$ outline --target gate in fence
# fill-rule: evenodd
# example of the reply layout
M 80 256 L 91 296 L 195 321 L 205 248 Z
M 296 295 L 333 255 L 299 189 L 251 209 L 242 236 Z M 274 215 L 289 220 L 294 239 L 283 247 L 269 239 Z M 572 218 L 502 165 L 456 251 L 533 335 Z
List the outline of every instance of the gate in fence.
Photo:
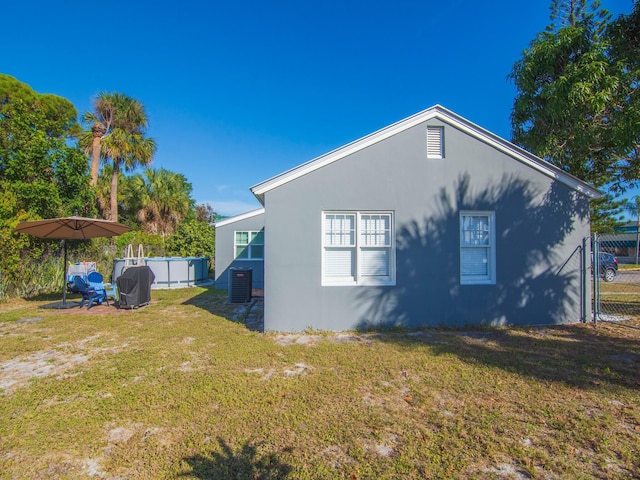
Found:
M 638 264 L 638 253 L 639 233 L 617 234 L 601 235 L 595 234 L 586 238 L 583 244 L 583 251 L 589 251 L 590 263 L 590 280 L 593 305 L 593 321 L 618 321 L 631 319 L 640 315 L 640 268 Z

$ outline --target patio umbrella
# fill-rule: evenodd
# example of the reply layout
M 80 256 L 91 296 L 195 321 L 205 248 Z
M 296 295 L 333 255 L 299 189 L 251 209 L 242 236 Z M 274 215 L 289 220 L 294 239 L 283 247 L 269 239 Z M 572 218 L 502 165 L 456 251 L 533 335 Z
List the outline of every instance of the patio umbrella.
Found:
M 63 244 L 64 254 L 63 279 L 63 299 L 62 304 L 56 305 L 60 308 L 67 308 L 66 297 L 66 280 L 67 258 L 67 249 L 66 240 L 77 240 L 104 237 L 110 237 L 119 235 L 125 233 L 131 229 L 128 226 L 112 221 L 74 216 L 57 218 L 33 221 L 27 221 L 19 223 L 15 229 L 16 232 L 25 233 L 39 238 L 50 239 L 61 239 Z

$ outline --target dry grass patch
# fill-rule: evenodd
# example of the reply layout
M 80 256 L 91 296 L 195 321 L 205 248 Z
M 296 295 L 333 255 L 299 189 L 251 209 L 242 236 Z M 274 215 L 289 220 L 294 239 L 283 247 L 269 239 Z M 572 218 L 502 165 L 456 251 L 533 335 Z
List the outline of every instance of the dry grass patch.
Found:
M 49 299 L 0 306 L 0 479 L 143 478 L 355 479 L 376 478 L 626 478 L 640 476 L 640 323 L 637 319 L 619 324 L 484 330 L 329 334 L 314 331 L 296 335 L 258 334 L 242 326 L 243 311 L 219 292 L 197 288 L 154 292 L 151 305 L 125 315 L 61 313 L 37 308 Z

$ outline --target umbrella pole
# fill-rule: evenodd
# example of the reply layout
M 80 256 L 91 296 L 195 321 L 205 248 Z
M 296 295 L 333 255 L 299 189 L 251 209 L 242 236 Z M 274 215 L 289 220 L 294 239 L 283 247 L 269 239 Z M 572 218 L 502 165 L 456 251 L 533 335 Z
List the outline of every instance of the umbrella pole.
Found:
M 64 253 L 63 258 L 64 258 L 63 269 L 63 307 L 67 306 L 66 305 L 66 292 L 67 288 L 66 284 L 67 280 L 66 274 L 67 258 L 67 247 L 66 240 L 64 239 L 62 240 Z

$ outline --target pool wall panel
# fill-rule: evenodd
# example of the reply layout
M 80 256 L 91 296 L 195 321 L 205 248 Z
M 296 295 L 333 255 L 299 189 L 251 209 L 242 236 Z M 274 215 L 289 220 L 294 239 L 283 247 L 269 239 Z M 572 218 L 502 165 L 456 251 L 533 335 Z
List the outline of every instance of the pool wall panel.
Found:
M 143 264 L 148 265 L 155 275 L 155 279 L 151 289 L 162 289 L 185 288 L 205 283 L 209 281 L 208 274 L 209 259 L 202 257 L 150 257 L 144 259 Z M 114 259 L 114 264 L 112 276 L 112 282 L 115 282 L 117 279 L 127 267 L 127 262 L 125 258 Z M 136 264 L 135 260 L 134 262 L 129 261 L 129 265 Z

